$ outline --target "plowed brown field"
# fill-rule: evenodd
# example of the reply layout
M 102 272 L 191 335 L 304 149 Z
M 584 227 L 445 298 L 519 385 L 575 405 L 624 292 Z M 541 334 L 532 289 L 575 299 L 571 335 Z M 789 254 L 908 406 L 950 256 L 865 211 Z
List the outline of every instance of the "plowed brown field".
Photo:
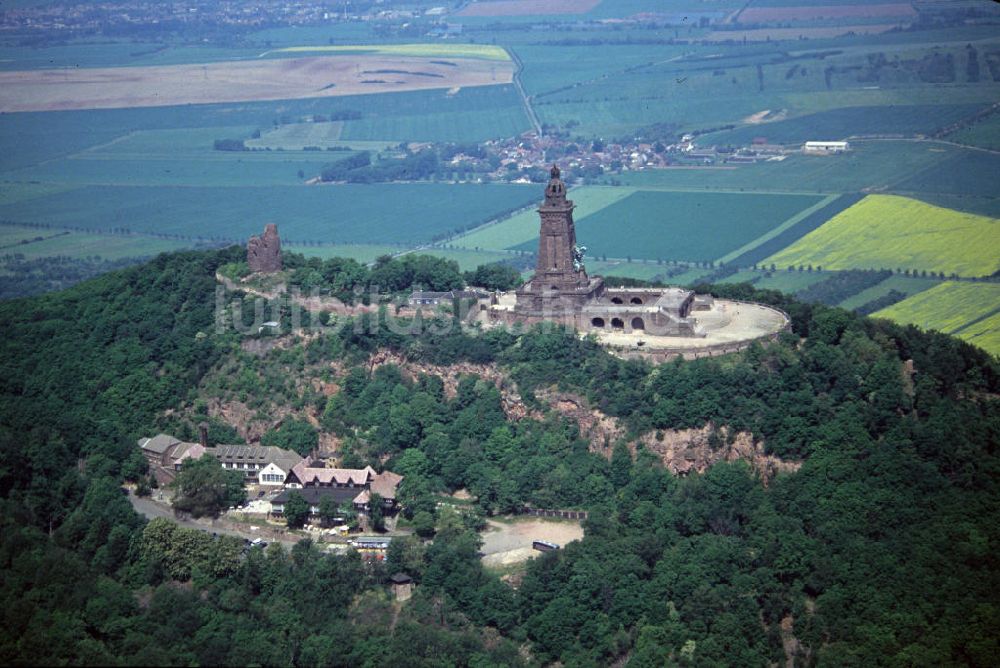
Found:
M 324 97 L 430 89 L 444 89 L 511 83 L 513 74 L 513 63 L 451 58 L 457 66 L 437 64 L 426 58 L 361 55 L 317 57 L 163 66 L 21 71 L 0 72 L 0 112 L 10 112 L 139 107 Z

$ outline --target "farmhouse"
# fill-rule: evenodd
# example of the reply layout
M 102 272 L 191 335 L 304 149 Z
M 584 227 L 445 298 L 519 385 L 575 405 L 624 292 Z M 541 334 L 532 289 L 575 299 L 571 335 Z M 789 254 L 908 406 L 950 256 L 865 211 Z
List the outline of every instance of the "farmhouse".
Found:
M 832 154 L 845 152 L 851 149 L 848 141 L 807 141 L 803 146 L 803 152 L 811 154 Z

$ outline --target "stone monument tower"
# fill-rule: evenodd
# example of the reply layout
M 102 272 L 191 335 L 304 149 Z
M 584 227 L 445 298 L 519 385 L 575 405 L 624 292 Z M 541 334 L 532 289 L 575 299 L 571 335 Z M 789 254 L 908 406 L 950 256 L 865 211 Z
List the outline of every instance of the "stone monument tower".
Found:
M 272 273 L 282 270 L 282 261 L 280 243 L 276 224 L 266 224 L 264 234 L 259 237 L 255 235 L 250 237 L 247 246 L 247 261 L 251 272 Z
M 584 249 L 577 246 L 573 216 L 574 203 L 566 198 L 566 187 L 560 176 L 560 170 L 553 164 L 549 183 L 546 189 L 544 202 L 538 210 L 541 220 L 536 270 L 533 278 L 517 291 L 517 310 L 521 315 L 536 316 L 556 316 L 578 312 L 586 302 L 599 296 L 603 290 L 603 280 L 589 277 L 582 262 Z

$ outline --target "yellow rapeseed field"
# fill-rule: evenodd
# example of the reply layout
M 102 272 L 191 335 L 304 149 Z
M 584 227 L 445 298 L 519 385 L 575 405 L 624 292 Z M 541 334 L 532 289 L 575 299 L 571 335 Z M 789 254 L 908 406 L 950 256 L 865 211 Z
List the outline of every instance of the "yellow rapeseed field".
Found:
M 446 57 L 459 58 L 468 58 L 503 61 L 509 61 L 510 57 L 506 50 L 501 47 L 493 45 L 447 43 L 448 44 L 429 44 L 414 43 L 410 44 L 302 46 L 281 48 L 273 51 L 277 53 L 335 53 L 339 52 L 416 57 L 442 58 Z
M 933 329 L 954 334 L 995 354 L 1000 354 L 1000 313 L 994 313 L 1000 306 L 1000 284 L 990 283 L 972 283 L 947 281 L 874 313 L 873 317 L 887 318 L 905 324 L 913 324 L 925 329 Z
M 1000 269 L 1000 220 L 939 207 L 905 197 L 890 195 L 869 195 L 860 202 L 837 215 L 815 230 L 766 260 L 780 267 L 791 265 L 811 265 L 833 270 L 874 268 L 923 270 L 968 277 L 989 275 Z

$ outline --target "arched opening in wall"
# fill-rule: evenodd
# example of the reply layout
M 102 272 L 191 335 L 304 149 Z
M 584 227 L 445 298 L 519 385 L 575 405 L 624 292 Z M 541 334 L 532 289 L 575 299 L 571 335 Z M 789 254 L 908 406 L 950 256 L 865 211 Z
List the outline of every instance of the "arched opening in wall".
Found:
M 555 285 L 551 285 L 549 289 L 553 291 L 555 291 L 559 290 L 559 287 Z
M 591 326 L 598 328 L 604 328 L 606 323 L 604 319 L 600 317 L 596 317 L 592 319 Z
M 632 319 L 632 330 L 644 330 L 644 322 L 642 318 L 637 317 Z
M 613 329 L 624 329 L 624 323 L 622 319 L 616 317 L 611 319 L 611 325 Z
M 616 304 L 623 304 L 623 302 L 622 298 L 618 297 L 614 297 L 611 299 L 611 303 Z
M 631 304 L 637 305 L 641 305 L 643 304 L 643 300 L 641 298 L 637 297 L 632 297 L 630 301 Z

